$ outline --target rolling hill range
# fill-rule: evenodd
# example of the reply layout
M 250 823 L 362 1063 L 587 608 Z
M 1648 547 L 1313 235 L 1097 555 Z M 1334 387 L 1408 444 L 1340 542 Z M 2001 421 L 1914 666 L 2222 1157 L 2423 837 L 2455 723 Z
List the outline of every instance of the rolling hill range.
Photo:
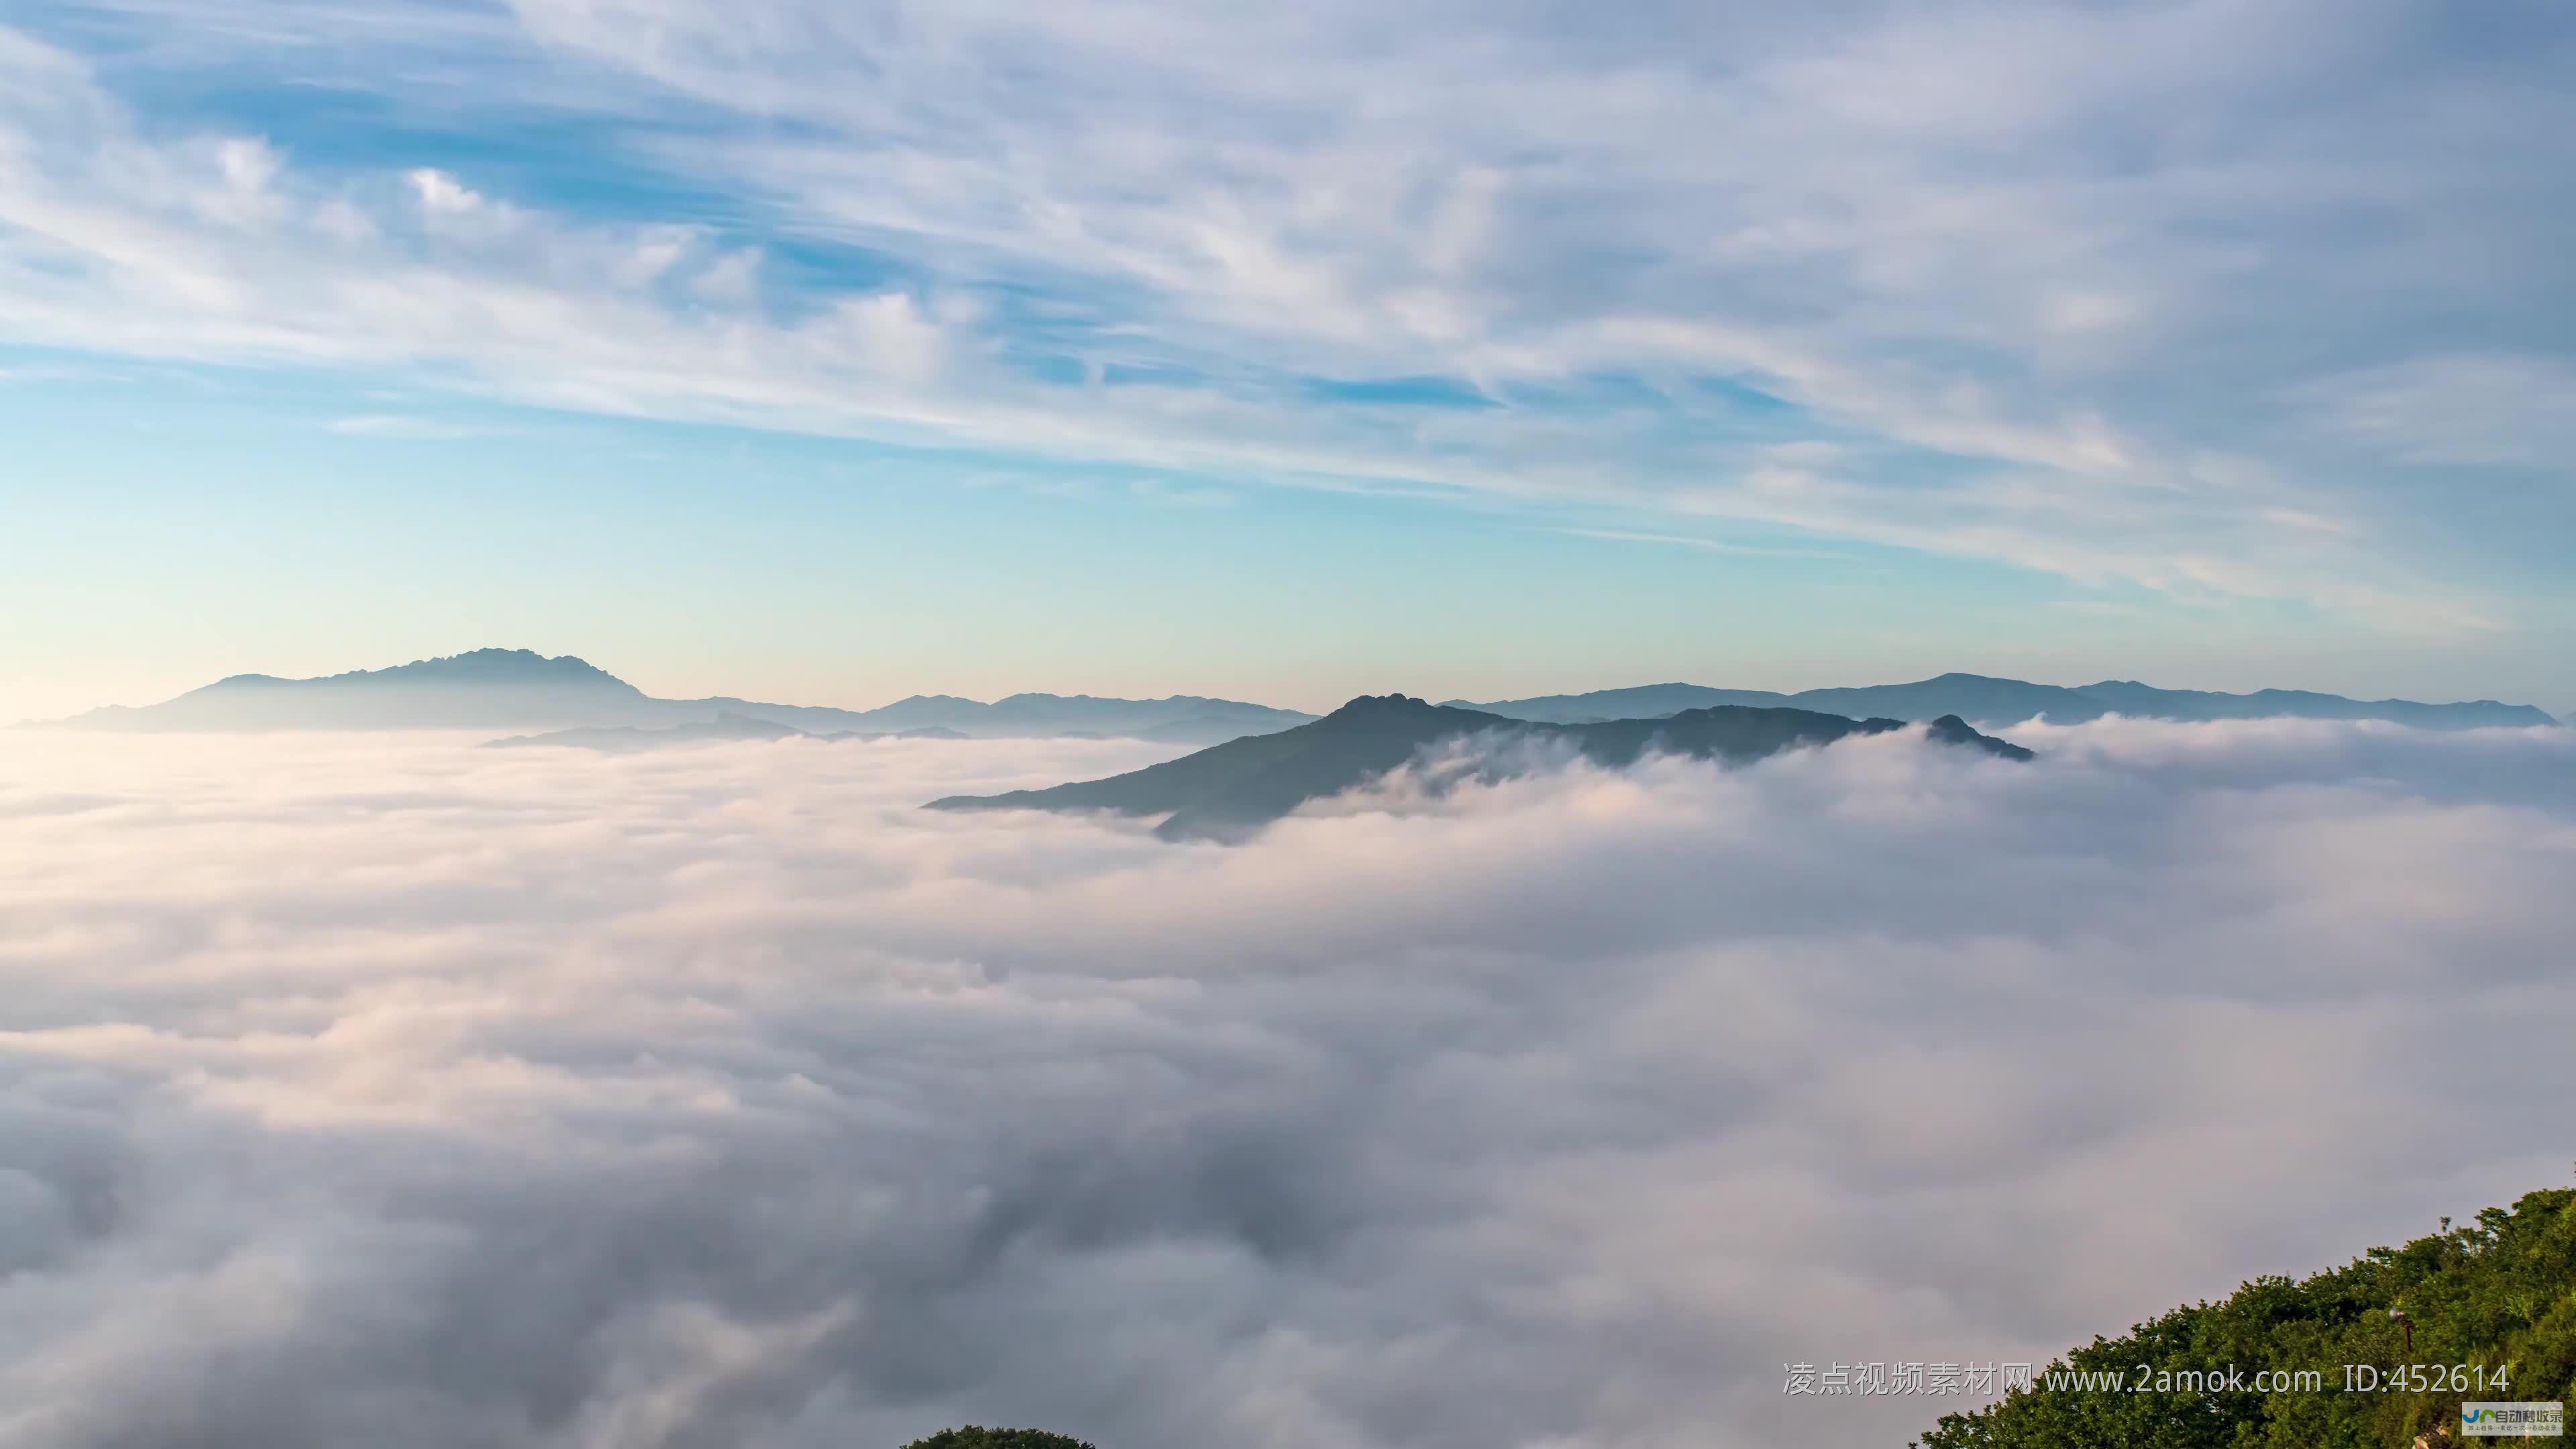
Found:
M 1587 759 L 1613 767 L 1632 763 L 1651 751 L 1738 763 L 1793 748 L 1906 728 L 1895 719 L 1858 720 L 1806 710 L 1720 706 L 1667 716 L 1570 725 L 1527 721 L 1395 695 L 1357 698 L 1319 721 L 1275 733 L 1233 741 L 1117 777 L 989 796 L 953 796 L 934 801 L 924 808 L 951 810 L 1032 809 L 1166 816 L 1156 833 L 1166 839 L 1232 838 L 1287 815 L 1308 801 L 1330 797 L 1405 764 L 1430 745 L 1469 736 L 1565 746 Z M 1930 723 L 1932 737 L 2016 761 L 2032 758 L 2026 749 L 1979 733 L 1954 717 Z
M 1299 725 L 1315 716 L 1236 701 L 1185 695 L 1155 701 L 1023 693 L 989 703 L 952 696 L 915 696 L 864 712 L 727 698 L 659 699 L 574 656 L 547 657 L 526 650 L 482 649 L 383 669 L 307 679 L 239 674 L 146 708 L 112 706 L 53 723 L 76 729 L 139 731 L 494 728 L 526 730 L 664 730 L 726 718 L 772 724 L 803 734 L 919 734 L 938 730 L 963 738 L 1134 737 L 1178 744 L 1203 744 Z
M 789 739 L 815 739 L 828 742 L 891 739 L 961 740 L 969 737 L 937 725 L 891 732 L 844 731 L 816 734 L 767 720 L 721 713 L 711 721 L 692 721 L 666 727 L 615 726 L 581 727 L 487 741 L 484 748 L 570 747 L 609 753 L 633 753 L 706 744 Z
M 917 735 L 939 730 L 963 738 L 1133 738 L 1178 745 L 1208 745 L 1307 724 L 1315 715 L 1240 701 L 1185 695 L 1146 700 L 1022 692 L 989 702 L 949 695 L 916 695 L 865 711 L 720 697 L 659 699 L 577 657 L 488 648 L 386 668 L 304 679 L 242 673 L 144 708 L 111 706 L 47 724 L 86 730 L 193 731 L 348 729 L 667 730 L 730 718 L 776 724 L 806 735 Z M 2559 721 L 2538 708 L 2486 700 L 2436 704 L 2269 689 L 2246 694 L 2161 689 L 2128 680 L 2069 687 L 1951 672 L 1914 683 L 1782 692 L 1668 684 L 1477 703 L 1454 699 L 1443 706 L 1527 722 L 1569 724 L 1662 718 L 1715 707 L 1796 710 L 1855 719 L 1930 721 L 1952 716 L 1989 730 L 2037 718 L 2069 725 L 2110 715 L 2191 721 L 2285 717 L 2389 721 L 2427 729 L 2553 725 Z
M 2246 694 L 2156 688 L 2134 681 L 2106 681 L 2077 688 L 1961 673 L 1949 673 L 1913 683 L 1809 690 L 1792 694 L 1669 684 L 1480 703 L 1448 701 L 1452 705 L 1521 719 L 1568 723 L 1617 718 L 1652 717 L 1714 706 L 1788 707 L 1854 716 L 1928 720 L 1951 714 L 1988 729 L 2044 717 L 2053 724 L 2082 723 L 2111 714 L 2185 722 L 2282 717 L 2388 721 L 2423 728 L 2554 725 L 2560 722 L 2541 709 L 2489 700 L 2436 704 L 2393 699 L 2368 701 L 2306 691 L 2268 689 Z

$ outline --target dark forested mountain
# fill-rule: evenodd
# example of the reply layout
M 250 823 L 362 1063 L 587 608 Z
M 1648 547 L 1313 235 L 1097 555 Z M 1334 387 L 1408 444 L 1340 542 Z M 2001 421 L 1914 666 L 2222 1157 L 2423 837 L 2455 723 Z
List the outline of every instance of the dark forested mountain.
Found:
M 2079 723 L 2111 714 L 2186 721 L 2286 717 L 2390 721 L 2428 728 L 2552 725 L 2558 721 L 2539 708 L 2488 701 L 2436 704 L 2399 700 L 2360 701 L 2330 694 L 2270 689 L 2243 695 L 2157 688 L 2133 681 L 2106 681 L 2077 688 L 1960 673 L 1951 673 L 1914 683 L 1810 690 L 1792 694 L 1669 684 L 1475 704 L 1455 700 L 1450 703 L 1520 719 L 1560 722 L 1667 715 L 1680 710 L 1723 705 L 1800 708 L 1859 717 L 1884 716 L 1923 721 L 1953 714 L 1981 726 L 1998 727 L 2042 717 L 2057 724 Z
M 490 728 L 664 731 L 729 718 L 780 725 L 801 733 L 911 734 L 953 737 L 1144 737 L 1171 743 L 1206 743 L 1302 724 L 1315 716 L 1240 702 L 1187 695 L 1149 701 L 1021 693 L 990 704 L 949 696 L 916 696 L 866 712 L 725 698 L 658 699 L 576 657 L 548 657 L 524 650 L 485 649 L 385 669 L 306 679 L 239 674 L 150 707 L 106 707 L 59 723 L 76 728 L 141 731 Z
M 1916 1443 L 1923 1449 L 2302 1449 L 2312 1446 L 2404 1446 L 2430 1431 L 2444 1445 L 2460 1438 L 2462 1401 L 2563 1401 L 2576 1396 L 2576 1190 L 2556 1188 L 2527 1193 L 2510 1209 L 2486 1208 L 2474 1222 L 2392 1248 L 2374 1248 L 2348 1265 L 2301 1280 L 2270 1276 L 2249 1282 L 2223 1301 L 2179 1308 L 2115 1340 L 2095 1339 L 2038 1372 L 2035 1383 L 1982 1410 L 1946 1415 Z M 2310 1380 L 2267 1378 L 2268 1392 L 2255 1387 L 2257 1373 L 2314 1374 Z
M 939 799 L 927 808 L 1101 810 L 1130 815 L 1167 815 L 1156 831 L 1168 839 L 1235 836 L 1287 815 L 1306 802 L 1339 793 L 1404 764 L 1428 746 L 1463 737 L 1486 737 L 1498 745 L 1553 746 L 1614 767 L 1656 751 L 1737 763 L 1795 747 L 1905 728 L 1895 719 L 1856 720 L 1812 711 L 1724 706 L 1686 711 L 1659 719 L 1630 719 L 1575 725 L 1533 722 L 1396 695 L 1357 698 L 1323 719 L 1285 731 L 1235 740 L 1129 774 L 1045 789 Z M 2012 759 L 2029 760 L 2028 750 L 1978 733 L 1954 716 L 1931 724 L 1933 737 Z

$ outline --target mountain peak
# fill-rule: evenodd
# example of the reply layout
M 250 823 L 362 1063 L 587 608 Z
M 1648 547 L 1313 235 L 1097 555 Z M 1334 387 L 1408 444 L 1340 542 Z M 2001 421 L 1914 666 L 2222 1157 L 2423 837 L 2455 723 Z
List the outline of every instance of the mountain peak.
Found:
M 2019 761 L 2034 759 L 2033 751 L 2008 741 L 1983 735 L 1957 714 L 1945 714 L 1929 722 L 1926 727 L 1928 737 L 1940 742 L 1980 749 L 1999 757 Z
M 1384 709 L 1419 708 L 1434 708 L 1428 701 L 1397 692 L 1382 696 L 1363 695 L 1354 697 L 1333 713 L 1337 714 Z
M 486 647 L 448 656 L 433 657 L 378 671 L 352 671 L 357 674 L 434 676 L 496 680 L 539 679 L 556 682 L 576 681 L 612 681 L 615 677 L 574 655 L 546 656 L 532 650 Z
M 93 711 L 63 722 L 77 727 L 140 730 L 376 729 L 632 723 L 655 704 L 632 685 L 572 655 L 548 657 L 531 650 L 485 648 L 377 669 L 301 678 L 239 673 L 150 707 Z
M 533 650 L 486 647 L 447 656 L 436 656 L 375 670 L 354 670 L 332 675 L 292 678 L 263 674 L 245 674 L 226 677 L 208 689 L 229 689 L 305 685 L 435 682 L 444 683 L 588 685 L 631 690 L 622 680 L 573 655 L 547 657 Z
M 1322 723 L 1361 723 L 1424 719 L 1451 713 L 1471 713 L 1399 693 L 1392 693 L 1382 696 L 1363 695 L 1353 698 L 1326 716 Z
M 1520 738 L 1554 742 L 1602 766 L 1621 769 L 1651 755 L 1674 755 L 1734 765 L 1793 749 L 1826 745 L 1848 736 L 1884 734 L 1905 728 L 1893 719 L 1859 720 L 1795 708 L 1717 706 L 1659 718 L 1634 718 L 1578 724 L 1534 722 L 1436 705 L 1401 693 L 1355 698 L 1320 721 L 1283 731 L 1244 737 L 1122 775 L 991 796 L 951 796 L 930 802 L 930 808 L 1104 810 L 1130 815 L 1164 815 L 1154 832 L 1164 838 L 1232 838 L 1404 766 L 1424 747 L 1450 740 Z M 1929 731 L 1935 741 L 1968 745 L 2011 759 L 2028 760 L 2031 753 L 1947 717 Z M 1505 773 L 1524 767 L 1508 749 L 1486 764 Z
M 1470 733 L 1499 728 L 1521 728 L 1527 723 L 1473 708 L 1460 708 L 1398 693 L 1379 696 L 1358 696 L 1307 728 L 1340 733 L 1385 733 L 1428 737 L 1441 734 Z

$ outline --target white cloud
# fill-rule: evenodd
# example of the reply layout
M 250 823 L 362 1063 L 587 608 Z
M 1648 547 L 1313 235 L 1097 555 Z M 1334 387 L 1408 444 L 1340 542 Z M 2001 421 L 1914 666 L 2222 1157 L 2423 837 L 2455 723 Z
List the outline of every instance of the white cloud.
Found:
M 429 168 L 411 170 L 407 175 L 423 209 L 432 214 L 461 215 L 479 210 L 484 204 L 483 198 L 447 172 Z
M 897 291 L 842 300 L 833 311 L 833 329 L 857 354 L 894 375 L 913 380 L 926 380 L 937 372 L 946 348 L 946 336 L 939 323 L 924 314 L 911 296 Z
M 690 283 L 698 295 L 716 301 L 736 302 L 747 301 L 756 295 L 764 254 L 757 248 L 741 248 L 721 256 L 704 268 Z
M 2565 1173 L 2553 1109 L 2576 1085 L 2565 1052 L 2477 1051 L 2416 1073 L 2428 1041 L 2563 1041 L 2576 1009 L 2562 964 L 2576 828 L 2572 735 L 2284 722 L 2181 727 L 2117 722 L 2023 733 L 2046 757 L 2021 769 L 1882 738 L 1724 774 L 1677 762 L 1334 805 L 1236 847 L 1178 847 L 1078 818 L 925 815 L 918 799 L 1102 773 L 1156 757 L 1133 743 L 783 743 L 627 758 L 480 751 L 443 738 L 123 739 L 17 732 L 0 744 L 0 963 L 13 985 L 0 1080 L 0 1445 L 796 1446 L 888 1443 L 965 1418 L 1058 1424 L 1117 1447 L 1898 1442 L 1945 1404 L 1784 1399 L 1783 1360 L 2033 1358 L 2259 1272 L 2311 1270 Z
M 2561 470 L 2576 449 L 2576 365 L 2550 357 L 2503 355 L 2449 355 L 2421 359 L 2322 380 L 2297 394 L 2317 421 L 2329 429 L 2410 463 L 2458 465 L 2504 465 Z
M 600 164 L 722 199 L 703 215 L 626 216 L 388 153 L 380 173 L 289 163 L 262 176 L 276 225 L 208 229 L 172 215 L 172 194 L 214 189 L 159 116 L 137 116 L 71 56 L 17 39 L 23 97 L 0 117 L 25 164 L 0 167 L 0 293 L 18 338 L 112 352 L 412 368 L 546 406 L 704 419 L 1284 482 L 1477 493 L 1523 506 L 1617 510 L 1623 528 L 1690 511 L 2198 596 L 2299 600 L 2368 621 L 2497 619 L 2487 577 L 2416 560 L 2418 541 L 2478 528 L 2274 429 L 2247 402 L 2481 337 L 2548 336 L 2560 276 L 2537 181 L 2567 170 L 2565 100 L 2546 64 L 2474 66 L 2424 42 L 2458 7 L 2419 3 L 1904 9 L 1653 8 L 1616 27 L 1562 6 L 1317 4 L 1291 24 L 1160 3 L 1084 8 L 751 0 L 526 0 L 502 12 L 280 4 L 259 24 L 182 0 L 118 5 L 192 60 L 330 70 L 447 131 L 498 105 L 595 121 Z M 1403 420 L 1317 400 L 1311 379 L 1468 378 L 1494 406 Z M 1840 446 L 1831 486 L 1790 502 L 1750 484 L 1772 447 Z M 2550 457 L 2545 416 L 2513 406 L 2479 446 Z M 857 246 L 896 275 L 821 285 L 832 246 Z M 1717 373 L 1789 403 L 1754 418 L 1697 386 Z M 753 286 L 753 258 L 792 246 L 809 261 Z M 1637 380 L 1654 400 L 1585 394 L 1605 377 Z M 1028 353 L 1048 360 L 1089 385 L 1037 383 Z

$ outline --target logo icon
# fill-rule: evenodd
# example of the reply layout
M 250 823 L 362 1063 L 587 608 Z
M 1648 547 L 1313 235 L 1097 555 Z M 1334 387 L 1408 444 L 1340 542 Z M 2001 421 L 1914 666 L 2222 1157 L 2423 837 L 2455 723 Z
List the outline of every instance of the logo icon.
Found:
M 2526 1402 L 2464 1402 L 2461 1406 L 2461 1433 L 2467 1437 L 2562 1437 L 2565 1432 L 2563 1403 L 2551 1401 Z

